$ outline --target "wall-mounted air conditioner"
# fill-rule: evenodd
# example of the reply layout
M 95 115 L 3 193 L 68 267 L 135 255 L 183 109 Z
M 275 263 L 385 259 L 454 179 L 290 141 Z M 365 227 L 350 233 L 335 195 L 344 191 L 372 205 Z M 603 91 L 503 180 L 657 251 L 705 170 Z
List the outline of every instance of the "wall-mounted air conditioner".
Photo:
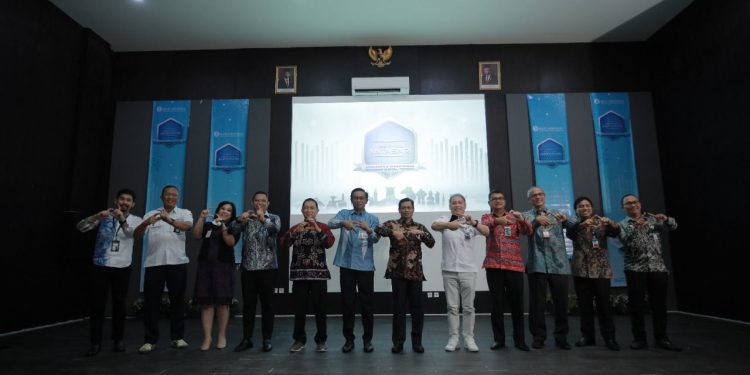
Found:
M 352 96 L 377 95 L 409 95 L 409 77 L 362 77 L 360 78 L 352 78 Z

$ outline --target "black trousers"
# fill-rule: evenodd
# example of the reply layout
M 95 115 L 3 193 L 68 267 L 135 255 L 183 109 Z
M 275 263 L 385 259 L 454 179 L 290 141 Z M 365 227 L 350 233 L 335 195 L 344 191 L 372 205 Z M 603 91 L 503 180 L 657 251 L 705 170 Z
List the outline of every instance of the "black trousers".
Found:
M 124 336 L 124 325 L 126 314 L 126 299 L 128 291 L 131 270 L 130 266 L 123 268 L 110 267 L 94 265 L 92 272 L 92 293 L 90 319 L 90 336 L 91 344 L 101 345 L 103 333 L 103 325 L 107 299 L 110 289 L 112 293 L 112 340 L 117 341 L 122 340 Z
M 358 299 L 361 307 L 361 317 L 363 329 L 363 342 L 367 343 L 371 341 L 373 336 L 373 317 L 374 275 L 374 271 L 361 271 L 341 267 L 340 270 L 340 281 L 342 301 L 343 325 L 343 335 L 347 341 L 353 341 L 355 338 L 354 334 L 355 304 Z
M 668 338 L 666 334 L 667 316 L 666 312 L 667 306 L 668 272 L 641 272 L 625 271 L 628 290 L 629 306 L 633 336 L 635 340 L 646 340 L 645 321 L 644 315 L 646 300 L 646 294 L 648 294 L 648 300 L 651 306 L 654 334 L 656 340 Z
M 422 339 L 422 333 L 424 322 L 424 313 L 422 305 L 422 281 L 411 281 L 403 279 L 392 279 L 393 316 L 392 327 L 392 340 L 394 344 L 404 344 L 406 336 L 406 316 L 407 304 L 411 313 L 411 341 L 412 345 L 421 345 Z
M 500 269 L 486 268 L 486 275 L 492 304 L 491 319 L 494 341 L 498 343 L 505 343 L 505 337 L 504 321 L 505 301 L 506 295 L 510 305 L 513 328 L 513 338 L 515 343 L 525 343 L 525 338 L 523 313 L 524 291 L 524 286 L 523 273 L 519 272 Z
M 251 340 L 254 329 L 256 308 L 258 300 L 260 300 L 261 310 L 261 318 L 262 340 L 271 340 L 273 332 L 274 315 L 272 303 L 274 288 L 274 283 L 277 271 L 276 269 L 270 270 L 248 271 L 243 269 L 241 273 L 241 277 L 243 301 L 243 339 Z
M 554 306 L 555 325 L 554 336 L 556 341 L 566 341 L 569 329 L 568 322 L 568 291 L 569 275 L 538 273 L 529 273 L 528 277 L 530 292 L 530 304 L 529 323 L 531 332 L 535 340 L 545 341 L 547 334 L 545 316 L 546 295 L 549 288 Z
M 574 285 L 576 292 L 580 313 L 581 331 L 583 337 L 590 341 L 595 342 L 594 303 L 596 303 L 596 312 L 598 317 L 601 335 L 606 340 L 615 339 L 615 329 L 612 317 L 610 298 L 610 280 L 605 278 L 594 278 L 574 277 Z
M 187 264 L 145 267 L 144 284 L 144 310 L 145 342 L 155 344 L 159 338 L 159 330 L 158 325 L 160 314 L 161 297 L 166 283 L 170 304 L 170 334 L 171 340 L 184 339 L 184 297 L 187 281 Z
M 315 315 L 316 329 L 317 330 L 314 339 L 316 343 L 325 343 L 327 339 L 326 304 L 325 301 L 327 290 L 327 280 L 294 280 L 293 285 L 292 294 L 294 302 L 294 324 L 293 339 L 303 343 L 307 343 L 307 336 L 305 330 L 306 315 L 308 306 L 310 304 Z

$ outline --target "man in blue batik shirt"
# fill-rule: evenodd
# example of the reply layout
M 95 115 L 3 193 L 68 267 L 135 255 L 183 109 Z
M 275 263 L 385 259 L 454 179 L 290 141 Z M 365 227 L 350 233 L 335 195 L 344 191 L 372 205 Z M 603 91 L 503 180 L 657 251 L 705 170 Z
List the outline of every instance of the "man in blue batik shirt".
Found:
M 366 353 L 371 353 L 374 349 L 371 342 L 373 335 L 373 315 L 374 277 L 373 244 L 379 241 L 380 236 L 373 231 L 380 224 L 377 217 L 364 211 L 368 200 L 368 194 L 363 188 L 354 188 L 350 195 L 353 209 L 345 209 L 338 212 L 336 216 L 327 223 L 331 229 L 341 228 L 338 246 L 333 264 L 340 267 L 340 279 L 343 313 L 343 334 L 346 340 L 341 352 L 347 353 L 354 349 L 354 308 L 356 299 L 359 299 L 361 306 L 361 316 L 363 328 L 363 348 Z
M 568 287 L 571 270 L 570 263 L 567 257 L 563 229 L 566 224 L 567 216 L 562 212 L 548 209 L 545 205 L 546 195 L 540 187 L 531 187 L 526 194 L 532 209 L 523 213 L 524 217 L 532 224 L 532 232 L 529 236 L 529 245 L 527 265 L 527 270 L 529 285 L 529 323 L 533 339 L 532 347 L 536 349 L 542 349 L 546 336 L 545 309 L 547 290 L 549 286 L 554 307 L 555 323 L 554 337 L 557 347 L 564 350 L 570 350 L 571 346 L 567 341 L 567 335 L 569 330 L 567 313 L 568 307 Z
M 82 232 L 86 232 L 98 228 L 93 259 L 91 316 L 90 321 L 90 347 L 85 355 L 92 356 L 97 354 L 101 351 L 102 331 L 108 291 L 112 289 L 112 339 L 114 343 L 113 350 L 117 352 L 125 352 L 125 345 L 123 339 L 124 324 L 126 313 L 126 301 L 130 277 L 135 228 L 141 224 L 142 218 L 129 213 L 135 205 L 135 193 L 130 189 L 118 190 L 114 204 L 114 208 L 104 210 L 80 221 L 77 225 L 77 229 Z

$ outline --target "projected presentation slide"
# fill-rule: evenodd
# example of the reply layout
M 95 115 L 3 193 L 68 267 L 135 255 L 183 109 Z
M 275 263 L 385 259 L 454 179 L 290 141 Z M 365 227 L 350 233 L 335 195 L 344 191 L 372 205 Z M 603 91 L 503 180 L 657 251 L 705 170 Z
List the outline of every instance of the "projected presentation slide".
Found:
M 305 198 L 316 198 L 320 207 L 319 221 L 326 222 L 341 209 L 351 209 L 349 194 L 354 187 L 362 187 L 369 193 L 368 212 L 375 214 L 383 221 L 398 218 L 398 201 L 407 196 L 415 201 L 415 220 L 427 226 L 440 216 L 449 215 L 448 198 L 452 193 L 461 193 L 467 198 L 467 213 L 477 218 L 487 211 L 488 175 L 485 107 L 483 95 L 442 95 L 436 96 L 339 97 L 294 97 L 293 102 L 290 226 L 301 221 L 301 205 Z M 437 242 L 433 249 L 425 249 L 423 258 L 427 281 L 424 285 L 424 291 L 442 291 L 440 233 L 433 232 Z M 375 291 L 390 291 L 390 281 L 383 279 L 390 240 L 383 238 L 375 247 Z M 333 264 L 336 245 L 326 255 L 334 279 L 329 282 L 329 291 L 339 292 L 338 269 Z M 476 260 L 480 267 L 484 257 L 485 239 L 479 236 L 475 245 Z M 483 272 L 478 272 L 477 290 L 487 290 Z

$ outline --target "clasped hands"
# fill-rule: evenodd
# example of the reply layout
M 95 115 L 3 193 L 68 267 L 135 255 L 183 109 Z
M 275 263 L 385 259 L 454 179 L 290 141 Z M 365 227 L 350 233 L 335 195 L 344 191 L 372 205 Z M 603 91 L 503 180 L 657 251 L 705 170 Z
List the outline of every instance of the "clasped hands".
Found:
M 402 241 L 406 239 L 406 235 L 409 234 L 415 236 L 421 236 L 424 232 L 416 228 L 411 228 L 407 230 L 401 226 L 396 223 L 391 224 L 392 233 L 395 239 L 399 241 Z
M 237 221 L 244 224 L 246 222 L 250 220 L 258 220 L 261 222 L 265 222 L 265 211 L 259 209 L 255 211 L 251 211 L 249 210 L 244 212 L 238 217 Z
M 509 212 L 505 215 L 500 217 L 496 217 L 494 220 L 495 224 L 500 225 L 508 225 L 513 224 L 524 219 L 520 212 L 513 210 Z
M 317 225 L 317 220 L 313 217 L 306 217 L 303 221 L 296 226 L 295 232 L 298 233 L 309 231 L 322 232 L 321 228 Z
M 535 220 L 540 224 L 546 226 L 554 225 L 555 224 L 553 220 L 549 220 L 551 219 L 547 216 L 545 215 L 540 215 L 535 218 Z M 559 212 L 552 212 L 551 214 L 555 219 L 556 221 L 561 223 L 567 220 L 567 216 L 563 213 Z
M 355 230 L 356 227 L 358 227 L 365 231 L 370 232 L 370 230 L 369 226 L 366 221 L 353 221 L 350 220 L 346 221 L 341 221 L 340 224 L 348 230 L 350 231 Z

